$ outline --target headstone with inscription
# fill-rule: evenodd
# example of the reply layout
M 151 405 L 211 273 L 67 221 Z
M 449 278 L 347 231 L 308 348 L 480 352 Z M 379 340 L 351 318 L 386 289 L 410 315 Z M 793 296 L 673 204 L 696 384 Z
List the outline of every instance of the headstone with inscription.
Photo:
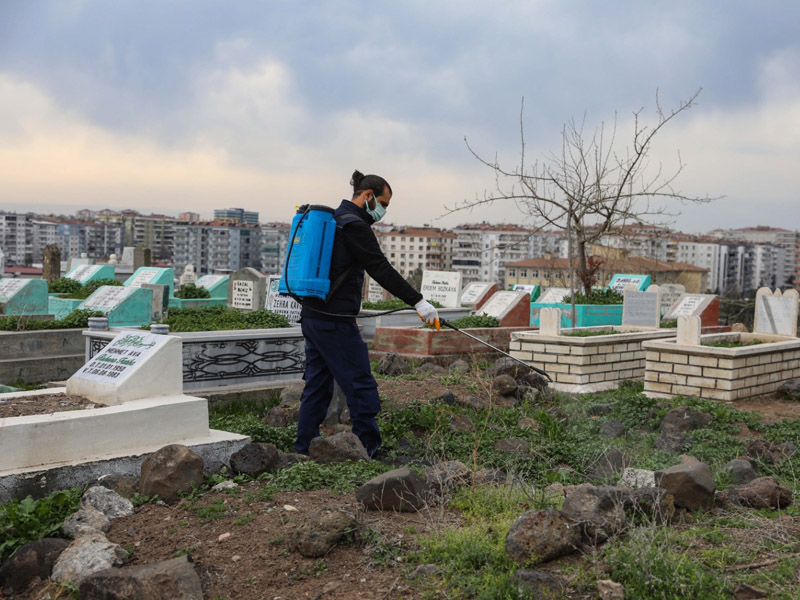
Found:
M 543 308 L 540 312 L 540 316 L 539 335 L 546 335 L 559 336 L 561 329 L 561 310 L 558 308 Z
M 541 293 L 541 286 L 537 284 L 515 284 L 511 287 L 513 291 L 522 291 L 526 292 L 530 294 L 530 302 L 536 302 Z
M 138 243 L 133 250 L 133 258 L 132 263 L 135 270 L 144 267 L 148 267 L 152 265 L 152 249 L 144 245 L 143 243 Z
M 480 310 L 476 312 L 476 315 L 492 316 L 498 319 L 501 327 L 523 327 L 528 325 L 530 316 L 530 297 L 527 292 L 507 290 L 509 291 L 498 291 L 484 304 Z
M 622 325 L 627 326 L 660 328 L 661 314 L 659 303 L 659 297 L 658 286 L 650 286 L 646 292 L 637 291 L 633 285 L 630 285 L 629 289 L 623 291 L 623 306 Z
M 115 269 L 113 265 L 108 264 L 106 265 L 78 265 L 72 268 L 64 277 L 74 280 L 84 285 L 90 282 L 101 279 L 115 279 Z
M 140 326 L 149 324 L 152 320 L 153 310 L 153 290 L 141 287 L 102 286 L 80 304 L 78 308 L 101 312 L 108 317 L 109 326 Z
M 92 358 L 67 381 L 67 394 L 83 396 L 94 402 L 109 405 L 116 405 L 139 399 L 163 396 L 182 395 L 182 345 L 179 336 L 158 335 L 143 331 L 125 331 L 120 333 L 99 353 Z
M 135 247 L 128 246 L 123 248 L 122 255 L 118 263 L 125 265 L 134 265 Z
M 478 310 L 488 301 L 491 296 L 499 290 L 498 284 L 493 282 L 471 282 L 463 290 L 460 299 L 460 306 L 470 308 L 474 310 Z
M 679 316 L 677 320 L 677 333 L 676 344 L 680 345 L 701 346 L 701 332 L 702 326 L 700 316 Z
M 624 292 L 626 285 L 630 284 L 636 286 L 637 291 L 642 291 L 647 289 L 651 282 L 651 277 L 648 275 L 622 274 L 615 274 L 612 279 L 609 285 L 609 289 L 613 289 L 620 293 Z
M 674 321 L 680 316 L 700 316 L 703 327 L 711 327 L 719 325 L 719 296 L 708 294 L 682 294 L 664 314 L 663 320 L 670 321 Z
M 127 287 L 139 287 L 143 284 L 161 284 L 169 286 L 170 296 L 174 293 L 174 268 L 144 267 L 140 267 L 123 283 Z
M 391 299 L 391 294 L 387 291 L 376 281 L 367 275 L 365 275 L 365 283 L 362 298 L 368 302 L 379 302 Z
M 266 307 L 267 310 L 286 317 L 290 323 L 298 323 L 301 315 L 302 306 L 291 297 L 279 294 L 280 276 L 270 276 L 269 280 Z
M 685 286 L 678 284 L 662 284 L 657 286 L 652 285 L 647 288 L 647 291 L 651 291 L 651 288 L 657 288 L 660 295 L 660 303 L 662 316 L 666 313 L 675 302 L 679 299 L 681 295 L 685 294 Z
M 142 284 L 142 288 L 151 290 L 152 294 L 152 311 L 151 320 L 155 322 L 161 321 L 162 319 L 166 318 L 169 305 L 169 287 L 164 284 Z
M 756 297 L 755 316 L 753 333 L 770 334 L 797 337 L 798 301 L 800 297 L 795 289 L 788 289 L 782 293 L 780 289 L 776 289 L 774 293 L 768 288 L 762 287 L 757 292 Z
M 425 299 L 429 301 L 436 301 L 446 308 L 454 308 L 459 307 L 459 301 L 461 293 L 461 281 L 462 275 L 458 272 L 436 271 L 423 271 L 422 283 L 420 291 Z
M 236 270 L 230 277 L 230 282 L 228 294 L 228 306 L 247 312 L 258 310 L 266 305 L 267 289 L 267 278 L 258 271 L 249 267 Z
M 38 279 L 1 278 L 0 283 L 0 314 L 7 315 L 43 315 L 48 313 L 48 286 L 46 281 Z
M 184 273 L 180 276 L 179 283 L 182 285 L 190 283 L 195 283 L 197 279 L 197 275 L 194 266 L 191 264 L 187 264 L 184 268 Z
M 228 298 L 228 291 L 229 277 L 226 275 L 213 275 L 212 274 L 200 276 L 195 282 L 196 287 L 202 287 L 209 291 L 211 298 Z

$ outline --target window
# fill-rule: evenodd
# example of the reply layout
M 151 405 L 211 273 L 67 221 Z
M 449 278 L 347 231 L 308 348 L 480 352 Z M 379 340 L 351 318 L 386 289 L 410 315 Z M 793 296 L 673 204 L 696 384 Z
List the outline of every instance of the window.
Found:
M 528 277 L 528 273 L 527 269 L 520 269 L 519 277 L 522 278 L 526 278 Z
M 510 268 L 508 272 L 508 276 L 511 277 L 516 277 L 516 269 L 512 268 Z
M 538 269 L 535 269 L 531 271 L 531 277 L 534 278 L 538 278 L 539 276 L 539 274 Z

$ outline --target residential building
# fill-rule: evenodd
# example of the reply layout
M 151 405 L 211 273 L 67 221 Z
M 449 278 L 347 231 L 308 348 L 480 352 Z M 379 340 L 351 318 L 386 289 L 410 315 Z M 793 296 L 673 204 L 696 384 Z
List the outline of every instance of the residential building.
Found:
M 182 272 L 187 264 L 193 264 L 196 274 L 229 273 L 243 267 L 261 268 L 261 232 L 259 227 L 244 225 L 236 225 L 222 221 L 192 223 L 184 222 L 175 224 L 172 257 L 172 262 L 176 272 Z
M 463 224 L 454 228 L 455 239 L 452 263 L 452 269 L 462 273 L 462 285 L 477 281 L 497 282 L 502 285 L 505 277 L 505 268 L 508 263 L 521 260 L 534 254 L 533 248 L 540 252 L 543 245 L 555 243 L 560 249 L 561 239 L 553 236 L 536 237 L 533 231 L 517 225 L 506 224 L 502 225 L 494 225 L 483 222 L 478 224 Z
M 402 227 L 383 233 L 377 232 L 377 236 L 380 246 L 390 262 L 401 275 L 407 277 L 417 269 L 445 271 L 453 269 L 453 257 L 456 234 L 442 229 L 430 227 Z
M 33 253 L 33 214 L 0 213 L 0 244 L 5 254 L 6 265 L 31 265 L 34 260 Z
M 200 213 L 186 211 L 178 214 L 177 219 L 178 221 L 195 222 L 200 221 Z
M 778 246 L 784 249 L 783 271 L 776 274 L 779 287 L 791 286 L 800 287 L 800 231 L 796 231 L 759 225 L 760 226 L 735 229 L 714 229 L 708 235 L 712 237 L 743 241 L 753 244 Z
M 268 223 L 261 225 L 261 271 L 267 274 L 281 274 L 285 259 L 289 238 L 290 228 L 290 224 L 286 223 Z
M 230 208 L 226 209 L 214 209 L 214 221 L 228 221 L 232 223 L 251 225 L 258 225 L 259 221 L 259 212 L 247 211 L 241 208 Z

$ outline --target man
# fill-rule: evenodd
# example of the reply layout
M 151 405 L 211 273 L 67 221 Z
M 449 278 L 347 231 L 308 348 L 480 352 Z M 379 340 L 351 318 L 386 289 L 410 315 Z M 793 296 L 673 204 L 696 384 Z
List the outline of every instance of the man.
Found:
M 353 195 L 351 200 L 343 200 L 335 212 L 337 228 L 331 260 L 330 281 L 336 282 L 327 301 L 311 298 L 303 299 L 301 326 L 306 342 L 305 385 L 301 401 L 297 440 L 295 446 L 297 453 L 308 454 L 310 440 L 320 435 L 319 427 L 326 415 L 333 393 L 334 379 L 346 396 L 354 434 L 359 438 L 371 457 L 376 458 L 382 438 L 375 418 L 380 409 L 377 384 L 371 372 L 367 347 L 358 330 L 356 319 L 360 306 L 365 271 L 384 288 L 416 309 L 422 321 L 439 328 L 438 313 L 390 264 L 381 250 L 371 226 L 384 216 L 392 198 L 392 191 L 385 179 L 376 175 L 364 175 L 355 170 L 352 177 Z

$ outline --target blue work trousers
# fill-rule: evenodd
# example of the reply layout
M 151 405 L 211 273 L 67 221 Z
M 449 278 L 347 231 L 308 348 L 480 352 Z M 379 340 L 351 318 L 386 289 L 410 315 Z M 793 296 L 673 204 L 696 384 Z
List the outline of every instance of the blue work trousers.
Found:
M 376 382 L 371 373 L 367 346 L 354 322 L 328 321 L 303 317 L 301 324 L 302 332 L 305 338 L 305 386 L 301 400 L 297 440 L 295 446 L 297 452 L 308 455 L 310 440 L 320 435 L 319 427 L 325 418 L 332 398 L 335 379 L 345 395 L 350 414 L 353 432 L 361 441 L 371 457 L 377 452 L 381 443 L 380 433 L 375 417 L 380 410 L 380 401 Z

